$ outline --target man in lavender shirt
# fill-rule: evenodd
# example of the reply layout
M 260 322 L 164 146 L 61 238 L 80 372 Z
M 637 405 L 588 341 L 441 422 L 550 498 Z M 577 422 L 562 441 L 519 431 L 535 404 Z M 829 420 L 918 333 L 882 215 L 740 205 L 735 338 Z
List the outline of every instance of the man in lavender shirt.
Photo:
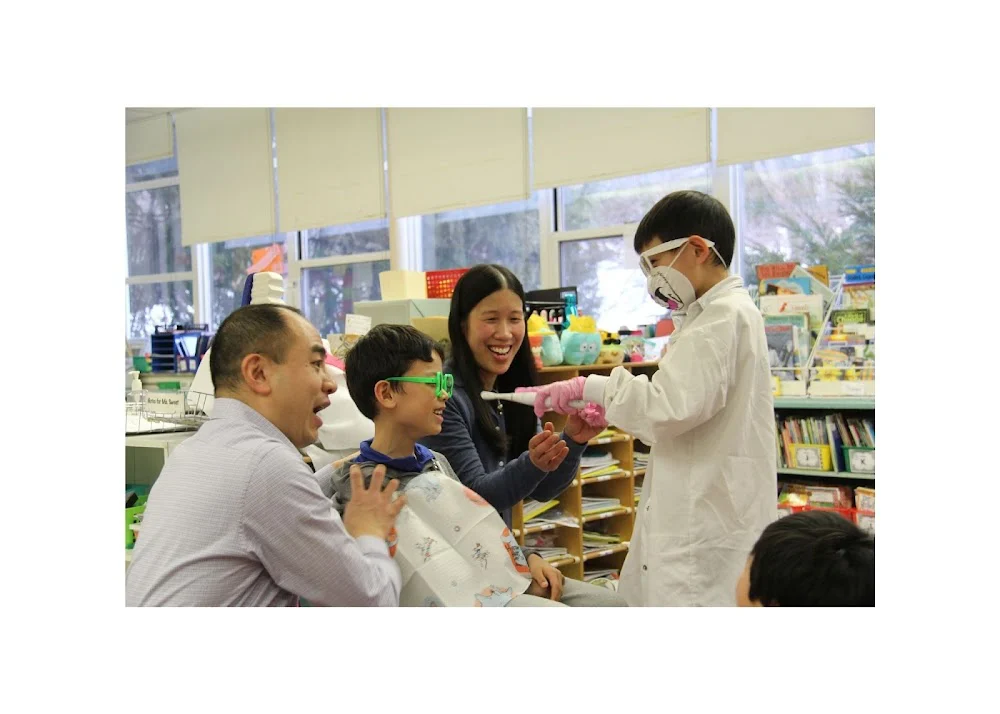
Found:
M 325 351 L 318 332 L 296 309 L 281 305 L 251 305 L 236 310 L 224 321 L 214 339 L 210 360 L 216 399 L 211 419 L 173 452 L 152 489 L 126 583 L 126 606 L 291 606 L 303 598 L 313 605 L 346 606 L 398 606 L 401 576 L 385 541 L 406 498 L 392 499 L 397 481 L 382 489 L 382 473 L 365 490 L 360 471 L 351 474 L 355 495 L 341 519 L 319 487 L 319 479 L 331 480 L 332 465 L 313 474 L 297 449 L 315 442 L 322 422 L 316 414 L 327 406 L 336 386 L 324 364 Z

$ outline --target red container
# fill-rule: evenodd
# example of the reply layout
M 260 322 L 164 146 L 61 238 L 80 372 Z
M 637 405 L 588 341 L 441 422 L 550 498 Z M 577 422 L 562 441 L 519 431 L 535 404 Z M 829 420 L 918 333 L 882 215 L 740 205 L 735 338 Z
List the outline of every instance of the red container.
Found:
M 425 275 L 426 276 L 427 298 L 450 298 L 460 277 L 468 271 L 467 267 L 461 269 L 455 269 L 432 271 L 427 271 Z

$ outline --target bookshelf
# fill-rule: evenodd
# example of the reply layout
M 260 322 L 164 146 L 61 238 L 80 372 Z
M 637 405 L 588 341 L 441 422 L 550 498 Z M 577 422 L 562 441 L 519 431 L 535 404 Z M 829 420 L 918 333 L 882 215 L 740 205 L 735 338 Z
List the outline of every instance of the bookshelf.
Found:
M 557 498 L 559 508 L 575 521 L 575 526 L 551 523 L 525 528 L 521 503 L 515 506 L 512 515 L 514 533 L 519 543 L 524 546 L 526 536 L 544 533 L 554 535 L 554 545 L 568 549 L 568 556 L 550 562 L 567 576 L 581 581 L 588 570 L 621 569 L 628 551 L 636 516 L 635 486 L 640 484 L 646 469 L 635 470 L 633 460 L 634 438 L 619 431 L 615 436 L 592 439 L 588 445 L 607 452 L 619 462 L 617 472 L 583 479 L 580 474 Z M 560 366 L 541 368 L 539 375 L 542 384 L 593 374 L 609 375 L 615 367 L 622 366 L 630 372 L 651 375 L 658 367 L 657 361 L 616 365 Z M 622 541 L 587 553 L 584 548 L 583 534 L 584 530 L 618 535 Z M 583 498 L 617 498 L 621 506 L 610 510 L 584 514 Z M 551 412 L 542 420 L 552 422 L 559 431 L 567 418 Z

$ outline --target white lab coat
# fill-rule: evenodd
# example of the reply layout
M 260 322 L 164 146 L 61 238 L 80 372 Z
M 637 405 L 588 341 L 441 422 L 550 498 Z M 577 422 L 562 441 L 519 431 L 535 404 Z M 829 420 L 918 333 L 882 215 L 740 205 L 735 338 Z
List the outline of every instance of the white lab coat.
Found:
M 776 516 L 776 447 L 772 391 L 763 319 L 738 277 L 728 277 L 690 306 L 651 379 L 616 367 L 609 377 L 588 375 L 583 398 L 603 404 L 609 423 L 624 429 L 651 446 L 650 459 L 641 494 L 635 530 L 621 574 L 619 591 L 631 606 L 735 606 L 735 588 L 749 552 L 762 531 Z

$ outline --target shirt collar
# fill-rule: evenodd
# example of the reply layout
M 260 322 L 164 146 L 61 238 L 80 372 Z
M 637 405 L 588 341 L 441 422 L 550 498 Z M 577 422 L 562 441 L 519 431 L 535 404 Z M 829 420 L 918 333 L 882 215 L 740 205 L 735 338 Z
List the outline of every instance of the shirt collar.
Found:
M 704 310 L 710 303 L 724 294 L 730 291 L 743 288 L 743 282 L 741 276 L 730 276 L 721 281 L 707 291 L 699 298 L 685 311 L 684 316 L 692 318 Z
M 298 454 L 298 450 L 291 442 L 274 424 L 256 410 L 240 400 L 231 398 L 215 398 L 213 405 L 211 420 L 224 419 L 250 424 L 272 437 L 286 444 Z

